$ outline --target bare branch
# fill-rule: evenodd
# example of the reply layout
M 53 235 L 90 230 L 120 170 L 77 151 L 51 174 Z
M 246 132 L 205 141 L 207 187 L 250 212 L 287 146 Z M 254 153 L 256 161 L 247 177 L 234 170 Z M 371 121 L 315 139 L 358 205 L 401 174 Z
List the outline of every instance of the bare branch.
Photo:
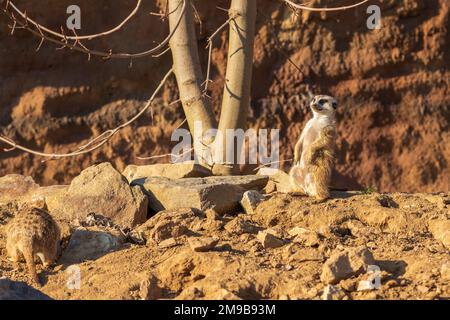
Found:
M 301 4 L 297 4 L 292 1 L 288 0 L 281 0 L 286 3 L 291 7 L 298 10 L 313 11 L 319 12 L 324 11 L 340 11 L 349 9 L 357 7 L 363 4 L 368 2 L 370 0 L 364 0 L 355 4 L 349 5 L 347 6 L 323 8 L 319 8 L 309 7 Z
M 95 34 L 80 36 L 73 36 L 67 37 L 62 34 L 45 27 L 28 17 L 19 9 L 18 9 L 12 1 L 9 1 L 9 6 L 24 19 L 29 23 L 42 30 L 54 36 L 62 39 L 75 40 L 89 40 L 109 35 L 121 29 L 131 18 L 135 16 L 141 6 L 142 0 L 138 0 L 136 5 L 132 12 L 117 26 L 107 31 Z
M 166 50 L 166 47 L 176 31 L 185 13 L 188 0 L 183 0 L 180 15 L 174 28 L 170 32 L 168 36 L 159 44 L 155 47 L 146 51 L 135 53 L 113 53 L 111 49 L 107 52 L 89 49 L 79 41 L 87 36 L 66 36 L 63 32 L 59 33 L 53 31 L 51 35 L 55 33 L 58 34 L 57 38 L 52 37 L 44 32 L 46 28 L 33 21 L 34 28 L 27 23 L 31 20 L 27 17 L 26 13 L 22 13 L 24 21 L 19 21 L 15 16 L 8 8 L 12 8 L 12 4 L 7 0 L 4 12 L 14 23 L 14 28 L 17 29 L 16 24 L 42 39 L 42 37 L 49 42 L 61 45 L 61 48 L 66 48 L 87 54 L 101 57 L 107 60 L 110 59 L 135 59 L 154 55 L 162 50 Z M 68 40 L 75 40 L 74 44 L 69 44 Z
M 52 159 L 58 159 L 76 156 L 88 153 L 99 148 L 105 144 L 118 132 L 131 124 L 143 115 L 151 106 L 155 98 L 167 80 L 173 73 L 173 69 L 170 69 L 168 73 L 164 77 L 145 105 L 134 117 L 117 127 L 106 131 L 91 140 L 87 143 L 79 147 L 76 151 L 68 153 L 46 153 L 30 149 L 17 143 L 10 138 L 0 135 L 0 141 L 12 147 L 8 149 L 5 148 L 4 151 L 7 152 L 18 149 L 28 153 Z
M 209 83 L 213 81 L 210 78 L 211 65 L 212 59 L 212 52 L 213 46 L 212 42 L 216 35 L 226 27 L 230 23 L 231 19 L 232 18 L 229 18 L 208 38 L 207 42 L 208 42 L 207 46 L 208 50 L 208 57 L 207 72 L 205 82 L 203 83 L 204 87 L 204 93 L 206 93 L 207 92 Z

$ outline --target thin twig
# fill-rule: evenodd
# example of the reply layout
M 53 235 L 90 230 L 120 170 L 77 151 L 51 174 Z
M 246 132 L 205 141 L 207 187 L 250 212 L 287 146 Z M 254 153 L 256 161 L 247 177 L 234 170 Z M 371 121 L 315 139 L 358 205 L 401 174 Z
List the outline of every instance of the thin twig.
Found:
M 232 19 L 233 18 L 228 18 L 216 31 L 211 34 L 207 41 L 208 42 L 206 47 L 208 48 L 208 60 L 206 78 L 204 83 L 204 88 L 203 93 L 204 91 L 205 95 L 208 90 L 208 84 L 213 81 L 210 78 L 211 65 L 212 59 L 213 40 L 217 35 L 220 32 L 228 25 Z
M 260 169 L 268 166 L 274 164 L 279 163 L 290 162 L 291 162 L 295 159 L 286 159 L 288 160 L 284 160 L 276 161 L 272 162 L 261 165 L 254 169 L 253 171 L 256 171 Z
M 357 7 L 363 4 L 368 2 L 370 0 L 364 0 L 355 4 L 350 5 L 346 6 L 334 7 L 325 7 L 319 8 L 309 7 L 302 4 L 297 4 L 292 1 L 288 0 L 281 0 L 286 3 L 291 7 L 298 10 L 313 11 L 319 12 L 326 11 L 340 11 L 349 9 Z
M 47 33 L 59 38 L 63 39 L 74 40 L 89 40 L 109 35 L 115 32 L 120 30 L 130 19 L 136 15 L 139 10 L 140 6 L 141 6 L 142 0 L 138 0 L 136 5 L 132 12 L 119 24 L 115 27 L 107 31 L 95 34 L 79 36 L 66 36 L 62 34 L 52 30 L 38 23 L 32 19 L 26 16 L 26 14 L 16 7 L 12 1 L 9 1 L 9 6 L 17 13 L 29 23 L 33 25 L 37 28 L 39 28 Z
M 26 15 L 26 13 L 23 13 L 23 17 L 24 21 L 19 21 L 8 8 L 13 6 L 7 5 L 3 11 L 14 23 L 13 30 L 17 28 L 16 24 L 32 33 L 34 35 L 42 39 L 43 38 L 48 41 L 63 46 L 60 48 L 67 48 L 90 55 L 99 56 L 106 60 L 111 59 L 135 59 L 149 56 L 156 54 L 162 50 L 166 50 L 166 47 L 181 23 L 182 17 L 184 16 L 188 0 L 183 0 L 181 12 L 174 29 L 170 31 L 168 36 L 160 43 L 155 47 L 146 51 L 135 53 L 113 53 L 111 49 L 107 52 L 89 49 L 85 46 L 81 44 L 80 39 L 84 37 L 74 36 L 70 37 L 64 34 L 62 29 L 62 33 L 52 32 L 58 34 L 58 38 L 54 38 L 42 31 L 46 28 L 36 23 L 32 25 L 38 30 L 36 30 L 28 24 L 29 20 Z M 70 44 L 68 40 L 75 40 L 74 44 Z

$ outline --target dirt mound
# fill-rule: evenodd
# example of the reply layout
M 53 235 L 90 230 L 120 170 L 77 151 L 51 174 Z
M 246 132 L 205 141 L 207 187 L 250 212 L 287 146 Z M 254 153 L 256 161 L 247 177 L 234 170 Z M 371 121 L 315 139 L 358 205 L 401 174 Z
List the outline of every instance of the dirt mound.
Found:
M 90 245 L 77 248 L 77 254 L 82 256 L 84 247 L 90 256 L 75 266 L 81 282 L 80 289 L 69 289 L 67 282 L 73 278 L 73 266 L 59 261 L 57 266 L 49 270 L 40 270 L 44 285 L 41 289 L 48 297 L 59 299 L 317 299 L 325 297 L 343 299 L 437 299 L 450 298 L 449 253 L 437 231 L 432 227 L 438 220 L 440 226 L 449 221 L 450 194 L 369 194 L 340 192 L 332 194 L 334 198 L 322 204 L 305 197 L 282 194 L 273 194 L 257 206 L 255 214 L 250 215 L 242 213 L 220 217 L 209 212 L 203 213 L 187 209 L 160 212 L 134 231 L 143 233 L 146 244 L 139 245 L 124 241 L 122 237 L 105 225 L 93 227 L 78 227 L 76 241 L 87 240 Z M 7 206 L 0 209 L 0 277 L 4 276 L 12 280 L 29 282 L 25 264 L 16 267 L 6 259 L 4 228 L 18 208 Z M 267 232 L 281 241 L 281 245 L 271 249 L 260 241 L 260 232 Z M 367 287 L 367 281 L 377 283 L 371 276 L 370 269 L 375 270 L 380 283 L 380 287 Z M 193 240 L 204 243 L 212 239 L 200 252 L 194 251 Z M 178 232 L 173 228 L 175 222 Z
M 432 192 L 449 190 L 450 133 L 450 74 L 448 61 L 450 61 L 449 4 L 446 0 L 381 1 L 382 26 L 380 30 L 371 31 L 366 28 L 366 7 L 337 13 L 302 13 L 296 18 L 282 1 L 261 1 L 257 24 L 250 125 L 255 128 L 281 128 L 281 159 L 292 158 L 293 145 L 309 116 L 306 106 L 308 93 L 326 93 L 336 96 L 340 103 L 338 115 L 339 128 L 337 173 L 334 185 L 341 188 L 369 188 L 384 191 Z M 128 68 L 129 61 L 88 61 L 84 55 L 63 50 L 57 52 L 52 44 L 45 43 L 39 52 L 34 52 L 39 40 L 23 30 L 16 30 L 14 37 L 10 37 L 6 19 L 1 19 L 0 28 L 0 132 L 30 147 L 50 152 L 62 152 L 73 149 L 87 139 L 132 117 L 142 105 L 170 66 L 170 54 L 159 58 L 134 61 L 132 70 Z M 67 183 L 84 168 L 97 162 L 112 161 L 120 171 L 129 163 L 151 163 L 136 157 L 168 153 L 173 145 L 170 141 L 171 132 L 185 119 L 180 105 L 169 105 L 177 96 L 175 82 L 171 80 L 154 106 L 152 120 L 150 112 L 134 126 L 123 131 L 106 146 L 90 155 L 42 163 L 42 159 L 15 151 L 0 154 L 0 174 L 21 173 L 33 176 L 37 182 L 46 184 Z M 140 14 L 119 33 L 105 39 L 88 42 L 91 47 L 138 52 L 164 37 L 167 27 L 156 18 L 150 18 L 146 13 L 160 10 L 153 2 L 145 2 Z M 78 1 L 83 13 L 83 33 L 95 32 L 118 23 L 135 5 L 134 1 L 84 1 Z M 18 3 L 28 14 L 44 24 L 57 29 L 65 20 L 65 8 L 72 3 L 67 0 L 57 2 L 47 0 L 37 3 Z M 196 4 L 202 23 L 198 28 L 200 49 L 205 47 L 207 37 L 227 18 L 216 6 L 227 7 L 228 1 L 202 1 Z M 217 113 L 221 95 L 226 61 L 227 38 L 225 30 L 214 45 L 211 94 Z M 302 73 L 293 67 L 288 58 L 301 67 Z M 205 50 L 200 53 L 205 67 L 207 55 Z M 336 0 L 326 4 L 343 4 Z

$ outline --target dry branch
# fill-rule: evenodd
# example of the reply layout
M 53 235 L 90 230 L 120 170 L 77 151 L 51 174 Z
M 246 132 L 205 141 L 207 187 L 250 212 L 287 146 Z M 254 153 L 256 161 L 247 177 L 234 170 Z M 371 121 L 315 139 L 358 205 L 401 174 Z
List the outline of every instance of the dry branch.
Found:
M 293 2 L 294 1 L 286 0 L 281 0 L 288 4 L 291 8 L 298 10 L 313 11 L 319 12 L 324 11 L 340 11 L 349 9 L 357 7 L 363 4 L 368 2 L 370 0 L 364 0 L 355 4 L 345 6 L 335 7 L 325 7 L 319 8 L 309 7 L 302 4 L 298 4 Z
M 89 56 L 98 56 L 107 59 L 131 59 L 129 60 L 150 56 L 159 56 L 164 53 L 169 42 L 178 27 L 187 7 L 187 0 L 182 0 L 180 14 L 177 19 L 177 23 L 175 23 L 169 34 L 162 42 L 152 49 L 137 53 L 113 53 L 112 49 L 107 52 L 90 49 L 80 41 L 86 36 L 77 36 L 75 30 L 71 30 L 74 36 L 65 35 L 62 29 L 62 33 L 51 31 L 50 36 L 48 33 L 48 29 L 33 21 L 32 25 L 28 24 L 30 20 L 24 12 L 20 21 L 11 10 L 11 2 L 7 0 L 4 10 L 5 14 L 13 21 L 12 34 L 16 28 L 25 29 L 41 39 L 40 47 L 45 40 L 49 41 L 49 42 L 61 45 L 61 48 L 66 48 L 87 54 Z M 166 14 L 170 16 L 172 12 Z M 58 36 L 54 36 L 55 32 Z M 69 41 L 73 41 L 73 43 L 69 43 Z
M 61 33 L 52 30 L 38 23 L 34 20 L 30 18 L 23 12 L 19 9 L 15 5 L 12 1 L 7 2 L 7 6 L 11 7 L 14 11 L 30 24 L 34 25 L 36 28 L 41 30 L 56 37 L 63 39 L 72 40 L 89 40 L 109 35 L 115 32 L 120 30 L 131 18 L 135 16 L 141 6 L 142 0 L 138 0 L 136 5 L 132 12 L 120 23 L 115 27 L 107 31 L 95 34 L 79 36 L 67 36 Z

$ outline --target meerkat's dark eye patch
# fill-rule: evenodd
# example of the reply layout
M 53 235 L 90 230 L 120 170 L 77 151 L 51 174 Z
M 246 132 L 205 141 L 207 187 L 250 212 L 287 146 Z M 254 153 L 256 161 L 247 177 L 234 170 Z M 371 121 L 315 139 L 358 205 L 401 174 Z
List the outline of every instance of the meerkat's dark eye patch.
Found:
M 337 108 L 337 102 L 333 101 L 335 102 L 332 102 L 332 106 L 334 110 L 335 109 Z
M 319 99 L 317 103 L 319 105 L 317 106 L 323 107 L 323 105 L 324 105 L 326 101 L 323 99 Z

